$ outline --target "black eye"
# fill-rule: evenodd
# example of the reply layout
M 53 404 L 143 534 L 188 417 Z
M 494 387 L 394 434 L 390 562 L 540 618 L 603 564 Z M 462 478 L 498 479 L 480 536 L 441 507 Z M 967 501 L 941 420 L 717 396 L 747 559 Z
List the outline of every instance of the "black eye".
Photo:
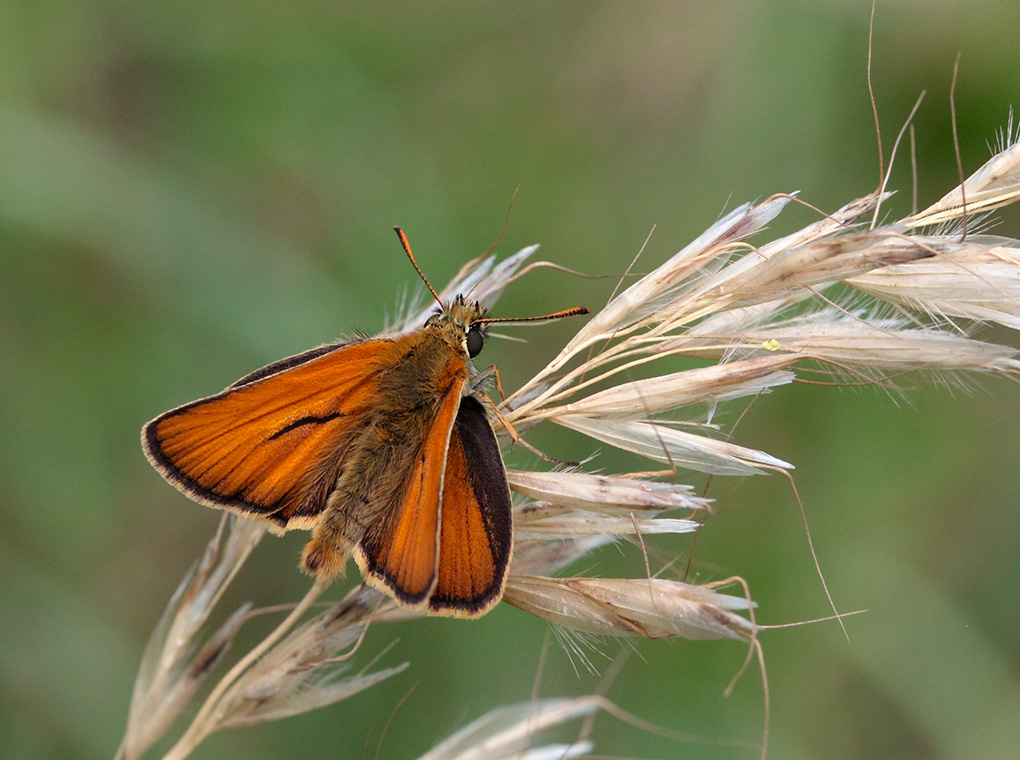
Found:
M 469 357 L 474 358 L 479 354 L 483 346 L 483 337 L 481 331 L 475 327 L 471 327 L 468 332 L 466 338 L 466 344 Z

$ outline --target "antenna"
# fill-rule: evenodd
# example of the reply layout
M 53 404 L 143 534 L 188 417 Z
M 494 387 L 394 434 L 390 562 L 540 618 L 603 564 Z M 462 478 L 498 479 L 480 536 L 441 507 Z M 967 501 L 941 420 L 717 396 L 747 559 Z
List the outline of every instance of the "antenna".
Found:
M 585 307 L 576 307 L 564 310 L 541 316 L 517 318 L 485 318 L 479 319 L 474 323 L 521 323 L 545 321 L 589 314 L 590 310 Z
M 476 320 L 473 324 L 512 323 L 538 322 L 588 314 L 590 310 L 585 307 L 576 307 L 541 316 L 518 318 L 484 318 Z M 429 282 L 417 264 L 412 252 L 407 236 L 398 225 L 393 228 L 397 234 L 403 248 L 410 260 L 412 265 L 441 307 L 445 307 L 441 299 Z
M 399 226 L 395 226 L 394 229 L 397 234 L 403 248 L 410 260 L 414 268 L 440 306 L 445 306 L 437 293 L 431 285 L 417 264 L 413 255 L 407 236 Z

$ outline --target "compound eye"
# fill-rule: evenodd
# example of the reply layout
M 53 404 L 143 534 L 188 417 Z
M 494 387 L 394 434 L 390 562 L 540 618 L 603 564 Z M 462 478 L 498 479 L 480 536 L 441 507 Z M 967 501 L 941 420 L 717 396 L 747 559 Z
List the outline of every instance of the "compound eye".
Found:
M 483 337 L 481 331 L 475 327 L 469 329 L 466 338 L 466 344 L 469 357 L 474 358 L 479 354 L 483 346 Z

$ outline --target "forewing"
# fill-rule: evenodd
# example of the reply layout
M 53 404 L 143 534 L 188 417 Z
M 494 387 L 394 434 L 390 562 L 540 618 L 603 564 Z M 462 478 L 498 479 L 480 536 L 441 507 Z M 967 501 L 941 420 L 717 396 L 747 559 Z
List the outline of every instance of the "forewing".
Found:
M 427 604 L 432 613 L 478 618 L 501 599 L 512 548 L 512 509 L 507 481 L 497 442 L 481 402 L 468 395 L 461 402 L 448 447 L 442 501 L 439 549 L 438 581 Z
M 277 362 L 249 375 L 215 396 L 196 401 L 162 414 L 143 427 L 142 442 L 148 458 L 168 481 L 197 501 L 270 520 L 278 528 L 306 527 L 321 511 L 334 481 L 344 441 L 355 431 L 378 388 L 380 376 L 395 343 L 387 340 L 367 340 L 317 349 Z

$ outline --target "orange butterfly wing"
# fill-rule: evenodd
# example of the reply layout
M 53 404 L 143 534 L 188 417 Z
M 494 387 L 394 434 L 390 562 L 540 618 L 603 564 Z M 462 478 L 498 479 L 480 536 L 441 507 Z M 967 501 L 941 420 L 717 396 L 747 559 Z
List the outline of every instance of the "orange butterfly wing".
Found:
M 374 395 L 395 342 L 387 340 L 369 340 L 322 347 L 273 363 L 239 380 L 219 394 L 181 406 L 157 417 L 143 428 L 142 445 L 150 461 L 175 487 L 201 503 L 267 519 L 277 530 L 310 526 L 324 507 L 338 470 L 344 441 L 357 429 Z
M 480 402 L 469 395 L 462 400 L 448 448 L 442 502 L 438 578 L 428 606 L 433 613 L 470 617 L 480 617 L 500 600 L 512 551 L 512 515 L 508 484 L 497 441 Z
M 511 504 L 507 482 L 496 439 L 480 403 L 471 396 L 461 397 L 463 381 L 449 390 L 425 441 L 422 454 L 409 474 L 403 499 L 387 522 L 369 528 L 354 553 L 365 579 L 394 595 L 403 606 L 426 609 L 432 614 L 477 617 L 488 611 L 501 598 L 512 547 Z

